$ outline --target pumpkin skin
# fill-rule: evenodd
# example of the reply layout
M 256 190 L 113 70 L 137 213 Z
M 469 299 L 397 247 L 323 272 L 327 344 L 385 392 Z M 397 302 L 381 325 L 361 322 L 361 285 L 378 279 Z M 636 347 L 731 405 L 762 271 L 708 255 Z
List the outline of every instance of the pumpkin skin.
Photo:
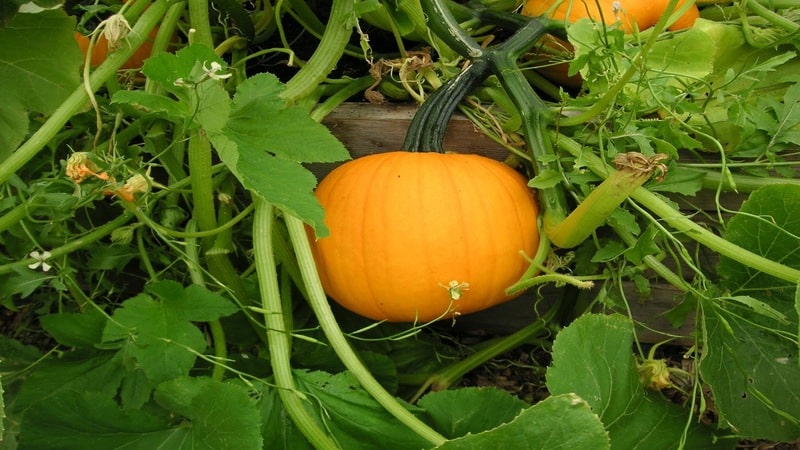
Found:
M 334 169 L 317 187 L 316 196 L 326 211 L 325 222 L 330 231 L 329 236 L 311 242 L 324 291 L 343 307 L 370 319 L 397 322 L 424 322 L 478 311 L 511 299 L 503 290 L 518 280 L 529 266 L 525 256 L 532 257 L 538 246 L 537 205 L 524 177 L 503 163 L 478 155 L 395 151 L 367 156 L 350 161 Z M 459 287 L 451 294 L 450 285 Z
M 644 30 L 655 25 L 667 7 L 669 0 L 619 0 L 620 8 L 619 14 L 615 14 L 614 1 L 610 0 L 551 0 L 526 0 L 521 14 L 534 17 L 546 14 L 552 19 L 573 22 L 583 18 L 589 18 L 595 21 L 603 21 L 607 24 L 611 24 L 619 20 L 621 29 L 628 33 L 632 33 L 635 29 Z M 675 31 L 691 27 L 699 16 L 699 8 L 693 4 L 679 19 L 670 26 L 668 30 Z M 559 3 L 554 10 L 549 10 L 555 3 Z M 684 1 L 680 1 L 677 7 L 679 8 L 683 5 Z

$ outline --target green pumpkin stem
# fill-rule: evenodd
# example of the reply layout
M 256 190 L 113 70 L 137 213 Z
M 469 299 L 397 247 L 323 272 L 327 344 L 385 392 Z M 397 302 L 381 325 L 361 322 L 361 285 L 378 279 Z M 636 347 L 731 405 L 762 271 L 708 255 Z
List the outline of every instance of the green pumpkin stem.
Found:
M 571 248 L 577 246 L 602 225 L 615 209 L 626 200 L 656 172 L 660 172 L 659 178 L 663 178 L 667 166 L 660 162 L 668 157 L 662 153 L 649 158 L 639 153 L 622 153 L 615 156 L 616 170 L 610 173 L 607 178 L 594 189 L 563 221 L 553 228 L 543 230 L 554 245 L 563 248 Z
M 406 135 L 402 148 L 412 152 L 433 152 L 444 153 L 443 142 L 449 120 L 454 112 L 465 96 L 482 84 L 485 79 L 491 74 L 491 66 L 487 60 L 479 59 L 471 63 L 458 75 L 443 85 L 437 90 L 422 104 L 413 117 Z
M 442 145 L 450 118 L 464 98 L 483 83 L 492 73 L 500 76 L 508 68 L 497 61 L 507 61 L 511 54 L 515 59 L 535 45 L 538 40 L 545 32 L 545 26 L 538 18 L 530 19 L 511 38 L 495 47 L 487 49 L 482 48 L 461 28 L 449 9 L 442 0 L 424 0 L 420 3 L 429 19 L 428 24 L 434 35 L 470 62 L 460 74 L 450 80 L 428 97 L 412 119 L 403 146 L 406 151 L 423 151 L 444 152 Z M 546 111 L 546 106 L 531 89 L 524 94 L 534 96 L 537 111 Z

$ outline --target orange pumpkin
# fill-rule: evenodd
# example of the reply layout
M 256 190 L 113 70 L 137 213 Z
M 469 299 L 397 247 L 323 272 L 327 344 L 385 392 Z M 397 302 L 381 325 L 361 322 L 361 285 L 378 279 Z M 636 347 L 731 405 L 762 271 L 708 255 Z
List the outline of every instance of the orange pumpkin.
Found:
M 505 164 L 479 155 L 397 151 L 367 156 L 350 161 L 334 169 L 317 187 L 316 196 L 325 209 L 330 236 L 311 242 L 323 286 L 327 294 L 347 309 L 371 319 L 401 322 L 422 322 L 478 311 L 510 299 L 503 290 L 519 279 L 529 265 L 524 255 L 533 256 L 538 246 L 537 205 L 524 177 Z
M 139 69 L 143 66 L 144 62 L 151 54 L 154 40 L 158 31 L 158 27 L 150 33 L 148 38 L 121 67 L 121 69 Z M 101 33 L 98 37 L 92 49 L 92 54 L 90 59 L 90 63 L 92 67 L 96 66 L 104 62 L 108 54 L 108 42 L 105 36 Z M 88 50 L 90 38 L 75 30 L 74 36 L 82 52 L 85 56 Z
M 632 32 L 637 29 L 644 30 L 655 25 L 667 7 L 670 0 L 526 0 L 521 14 L 534 17 L 546 14 L 550 19 L 573 22 L 583 18 L 589 18 L 596 21 L 602 21 L 607 24 L 612 24 L 619 21 L 621 29 L 628 33 Z M 695 4 L 668 28 L 673 31 L 690 27 L 699 16 L 699 11 Z M 681 0 L 678 4 L 677 9 L 681 7 L 686 0 Z

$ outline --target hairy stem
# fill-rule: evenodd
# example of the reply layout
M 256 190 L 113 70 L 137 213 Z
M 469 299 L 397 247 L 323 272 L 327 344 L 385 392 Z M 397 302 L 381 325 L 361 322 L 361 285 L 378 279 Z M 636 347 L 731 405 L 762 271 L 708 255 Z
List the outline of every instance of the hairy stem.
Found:
M 259 282 L 259 288 L 267 331 L 271 364 L 279 395 L 286 411 L 298 428 L 316 449 L 337 449 L 338 447 L 328 434 L 323 430 L 307 410 L 304 404 L 305 396 L 296 389 L 290 363 L 291 343 L 289 332 L 285 326 L 280 294 L 277 278 L 277 272 L 272 245 L 272 228 L 274 217 L 274 207 L 267 202 L 256 198 L 253 229 L 253 240 L 256 270 Z
M 309 60 L 298 73 L 287 82 L 284 90 L 281 95 L 284 99 L 294 102 L 312 93 L 336 65 L 341 57 L 352 33 L 354 16 L 354 0 L 333 0 L 332 7 L 328 20 L 328 25 L 317 48 Z
M 800 279 L 800 271 L 752 252 L 730 242 L 704 228 L 690 218 L 685 216 L 656 195 L 643 187 L 638 187 L 630 197 L 664 221 L 669 226 L 721 255 L 725 256 L 754 269 L 790 282 L 795 283 Z M 588 151 L 585 151 L 579 143 L 564 135 L 553 133 L 553 138 L 561 149 L 577 157 L 583 158 L 588 168 L 597 175 L 605 177 L 610 169 L 601 158 Z
M 336 321 L 322 287 L 312 254 L 305 227 L 301 220 L 286 213 L 285 219 L 289 233 L 307 292 L 310 305 L 319 321 L 320 325 L 330 344 L 342 362 L 365 390 L 394 417 L 419 435 L 435 445 L 443 444 L 446 439 L 415 416 L 381 386 L 350 346 Z
M 413 402 L 429 389 L 436 391 L 446 389 L 456 382 L 467 373 L 493 358 L 511 350 L 545 332 L 554 317 L 558 307 L 552 307 L 545 315 L 512 334 L 496 340 L 474 353 L 452 365 L 427 377 L 423 384 L 411 400 Z

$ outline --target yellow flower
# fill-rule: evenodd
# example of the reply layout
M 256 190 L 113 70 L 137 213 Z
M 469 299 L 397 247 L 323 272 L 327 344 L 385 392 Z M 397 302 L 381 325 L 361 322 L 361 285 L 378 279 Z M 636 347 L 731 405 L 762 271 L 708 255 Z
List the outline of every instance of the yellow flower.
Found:
M 111 178 L 105 171 L 101 172 L 99 167 L 91 160 L 88 152 L 75 152 L 68 158 L 66 168 L 66 175 L 76 183 L 80 183 L 85 179 L 92 176 L 96 177 L 107 182 Z
M 112 191 L 115 194 L 125 201 L 132 202 L 135 200 L 135 194 L 140 193 L 144 193 L 148 191 L 152 183 L 152 179 L 148 175 L 139 174 L 135 174 L 128 179 L 122 188 Z

